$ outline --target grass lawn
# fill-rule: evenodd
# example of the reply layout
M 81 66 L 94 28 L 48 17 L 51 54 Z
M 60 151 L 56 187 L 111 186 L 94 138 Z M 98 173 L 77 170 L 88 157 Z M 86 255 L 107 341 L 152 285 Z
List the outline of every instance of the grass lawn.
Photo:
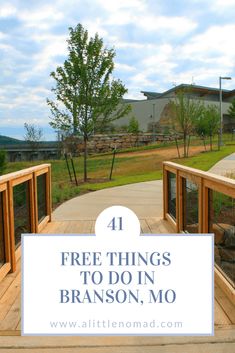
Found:
M 199 153 L 198 155 L 188 158 L 183 158 L 179 160 L 176 162 L 187 166 L 205 171 L 209 170 L 210 168 L 220 160 L 224 158 L 228 155 L 235 152 L 235 145 L 230 145 L 232 146 L 226 146 L 222 147 L 220 151 L 215 151 L 203 153 Z
M 117 154 L 113 172 L 113 178 L 110 182 L 109 176 L 112 159 L 112 154 L 97 155 L 89 157 L 88 162 L 88 177 L 91 179 L 86 183 L 82 183 L 83 173 L 83 157 L 75 158 L 74 162 L 79 182 L 78 186 L 70 182 L 65 160 L 52 161 L 48 161 L 52 166 L 52 185 L 53 207 L 73 197 L 86 192 L 98 190 L 105 188 L 133 183 L 160 179 L 162 175 L 162 161 L 169 160 L 192 167 L 204 170 L 210 169 L 216 162 L 235 151 L 235 141 L 231 145 L 223 146 L 220 151 L 204 152 L 204 146 L 192 146 L 191 151 L 192 155 L 188 158 L 177 158 L 177 152 L 175 146 L 170 145 L 166 146 L 159 146 L 154 149 L 153 146 L 128 150 Z M 42 163 L 43 162 L 24 162 L 8 163 L 6 173 L 15 171 Z

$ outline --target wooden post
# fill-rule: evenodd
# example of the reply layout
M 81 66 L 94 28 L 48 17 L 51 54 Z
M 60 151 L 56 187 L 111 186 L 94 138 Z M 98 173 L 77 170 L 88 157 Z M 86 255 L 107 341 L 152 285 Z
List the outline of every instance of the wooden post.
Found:
M 31 222 L 32 231 L 36 233 L 38 232 L 38 211 L 37 192 L 37 179 L 36 174 L 37 173 L 33 172 L 32 177 L 32 181 L 30 184 L 30 192 L 31 204 L 33 209 L 31 213 L 32 213 L 32 217 Z
M 163 215 L 164 219 L 168 220 L 177 233 L 178 231 L 178 213 L 179 215 L 178 206 L 178 187 L 177 170 L 175 167 L 169 166 L 168 165 L 169 162 L 163 162 L 163 205 L 164 203 Z M 168 173 L 171 173 L 176 175 L 176 186 L 175 184 L 176 190 L 176 217 L 173 218 L 171 214 L 169 214 L 169 207 L 168 203 L 169 195 L 169 190 Z
M 5 182 L 4 184 L 0 184 L 0 197 L 2 197 L 2 210 L 0 210 L 0 212 L 2 212 L 3 227 L 3 232 L 2 236 L 3 246 L 5 254 L 4 264 L 0 267 L 0 281 L 10 272 L 11 268 L 11 259 L 10 244 L 9 231 L 8 210 L 8 200 L 7 189 L 7 185 Z
M 168 178 L 168 173 L 164 164 L 163 162 L 163 219 L 166 219 L 166 215 L 168 212 L 168 191 L 169 193 L 168 187 L 169 189 L 168 183 L 167 176 Z
M 177 196 L 178 202 L 178 208 L 177 206 L 178 212 L 178 232 L 183 231 L 184 229 L 184 224 L 185 206 L 185 180 L 184 178 L 180 176 L 179 171 L 177 171 L 178 177 L 178 193 L 177 191 L 178 198 Z
M 205 188 L 204 182 L 203 184 L 203 217 L 202 232 L 204 233 L 208 233 L 210 231 L 209 228 L 209 201 L 210 203 L 209 196 L 209 190 L 206 186 Z
M 37 204 L 37 175 L 46 174 L 46 205 L 47 215 L 41 227 L 51 220 L 51 171 L 50 164 L 44 164 L 1 176 L 0 177 L 0 192 L 2 192 L 3 200 L 3 218 L 5 257 L 6 264 L 3 265 L 0 270 L 0 281 L 9 271 L 14 272 L 16 269 L 16 263 L 21 251 L 20 246 L 16 249 L 15 246 L 15 230 L 14 213 L 13 190 L 14 186 L 27 182 L 28 184 L 28 203 L 30 222 L 30 232 L 39 232 Z
M 3 192 L 3 199 L 2 197 L 3 203 L 3 217 L 4 223 L 3 227 L 4 233 L 5 253 L 6 261 L 8 263 L 10 263 L 10 258 L 11 260 L 10 253 L 10 245 L 9 226 L 9 218 L 8 199 L 8 192 L 7 187 Z
M 8 203 L 9 225 L 10 245 L 11 266 L 11 272 L 15 272 L 16 270 L 16 266 L 15 247 L 15 240 L 14 233 L 15 235 L 14 226 L 14 218 L 13 199 L 13 189 L 12 180 L 9 180 L 8 185 Z
M 203 190 L 204 180 L 202 176 L 200 179 L 200 183 L 198 185 L 199 189 L 198 187 L 198 232 L 201 233 L 203 232 L 203 221 L 204 217 L 203 210 L 204 212 L 203 194 Z
M 47 205 L 46 210 L 47 208 L 47 215 L 49 216 L 49 220 L 51 223 L 52 206 L 52 193 L 51 176 L 51 167 L 49 164 L 48 169 L 46 176 L 46 199 Z

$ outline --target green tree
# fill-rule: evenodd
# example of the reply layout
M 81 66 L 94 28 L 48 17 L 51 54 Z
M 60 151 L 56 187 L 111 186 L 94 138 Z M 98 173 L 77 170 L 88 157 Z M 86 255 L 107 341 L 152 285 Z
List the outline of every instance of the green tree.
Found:
M 199 137 L 203 139 L 203 141 L 205 149 L 206 151 L 206 143 L 205 139 L 207 135 L 208 137 L 208 132 L 207 123 L 204 114 L 205 110 L 205 106 L 201 114 L 195 119 L 194 124 L 194 131 Z
M 215 134 L 218 133 L 219 128 L 220 124 L 220 115 L 219 108 L 216 106 L 212 104 L 206 107 L 203 115 L 205 120 L 206 134 L 210 139 L 210 150 L 212 150 L 212 139 Z
M 194 123 L 198 116 L 202 114 L 203 109 L 203 105 L 197 100 L 191 97 L 191 88 L 184 88 L 177 91 L 175 99 L 171 101 L 171 105 L 174 115 L 176 119 L 176 123 L 175 128 L 177 132 L 182 134 L 183 136 L 184 153 L 184 157 L 188 157 L 188 151 L 189 147 L 190 137 L 193 131 Z
M 139 123 L 137 119 L 133 116 L 130 120 L 127 128 L 127 132 L 130 133 L 134 134 L 138 134 L 140 130 L 139 129 Z
M 199 136 L 204 137 L 209 137 L 210 141 L 210 150 L 212 150 L 212 141 L 213 137 L 218 131 L 220 124 L 220 115 L 218 107 L 213 104 L 209 104 L 211 105 L 204 106 L 201 113 L 197 118 L 195 121 L 194 126 L 195 131 Z
M 228 114 L 229 114 L 231 118 L 235 118 L 235 99 L 233 99 L 230 106 L 228 110 Z
M 94 134 L 96 129 L 101 130 L 111 122 L 124 116 L 130 112 L 130 106 L 122 103 L 122 97 L 128 91 L 120 80 L 115 80 L 112 76 L 114 68 L 114 64 L 115 50 L 104 47 L 103 41 L 97 34 L 93 37 L 88 37 L 88 31 L 84 29 L 82 25 L 78 24 L 75 28 L 69 28 L 68 51 L 68 58 L 62 66 L 57 67 L 56 71 L 52 72 L 51 76 L 56 82 L 56 86 L 51 90 L 55 95 L 55 101 L 48 99 L 47 101 L 52 114 L 50 124 L 53 128 L 81 135 L 84 142 L 84 181 L 87 181 L 87 142 L 90 135 Z

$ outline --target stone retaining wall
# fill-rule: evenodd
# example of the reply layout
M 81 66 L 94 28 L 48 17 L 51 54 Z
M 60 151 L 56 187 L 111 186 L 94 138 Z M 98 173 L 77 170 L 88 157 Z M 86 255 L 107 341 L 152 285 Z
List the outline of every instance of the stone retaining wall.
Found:
M 88 153 L 99 153 L 112 151 L 114 148 L 119 149 L 123 149 L 140 146 L 147 145 L 155 141 L 163 142 L 166 141 L 171 141 L 175 138 L 169 135 L 158 134 L 154 137 L 152 133 L 140 133 L 138 134 L 123 134 L 101 135 L 95 135 L 91 137 L 88 142 Z M 84 146 L 83 141 L 77 138 L 69 139 L 65 142 L 65 149 L 69 152 L 78 153 L 82 153 L 84 150 Z

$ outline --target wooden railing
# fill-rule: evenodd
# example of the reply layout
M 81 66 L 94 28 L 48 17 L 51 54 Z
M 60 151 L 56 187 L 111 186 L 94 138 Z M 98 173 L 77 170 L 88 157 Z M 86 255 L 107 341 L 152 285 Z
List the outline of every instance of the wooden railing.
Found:
M 0 177 L 0 281 L 9 271 L 14 272 L 16 269 L 16 263 L 20 255 L 21 233 L 39 233 L 43 228 L 51 219 L 51 168 L 50 164 L 43 164 L 37 166 L 4 175 Z
M 171 162 L 163 162 L 164 214 L 164 218 L 170 222 L 175 232 L 202 233 L 214 233 L 215 245 L 215 261 L 216 267 L 234 288 L 235 278 L 235 184 L 235 180 L 196 169 L 187 167 Z

